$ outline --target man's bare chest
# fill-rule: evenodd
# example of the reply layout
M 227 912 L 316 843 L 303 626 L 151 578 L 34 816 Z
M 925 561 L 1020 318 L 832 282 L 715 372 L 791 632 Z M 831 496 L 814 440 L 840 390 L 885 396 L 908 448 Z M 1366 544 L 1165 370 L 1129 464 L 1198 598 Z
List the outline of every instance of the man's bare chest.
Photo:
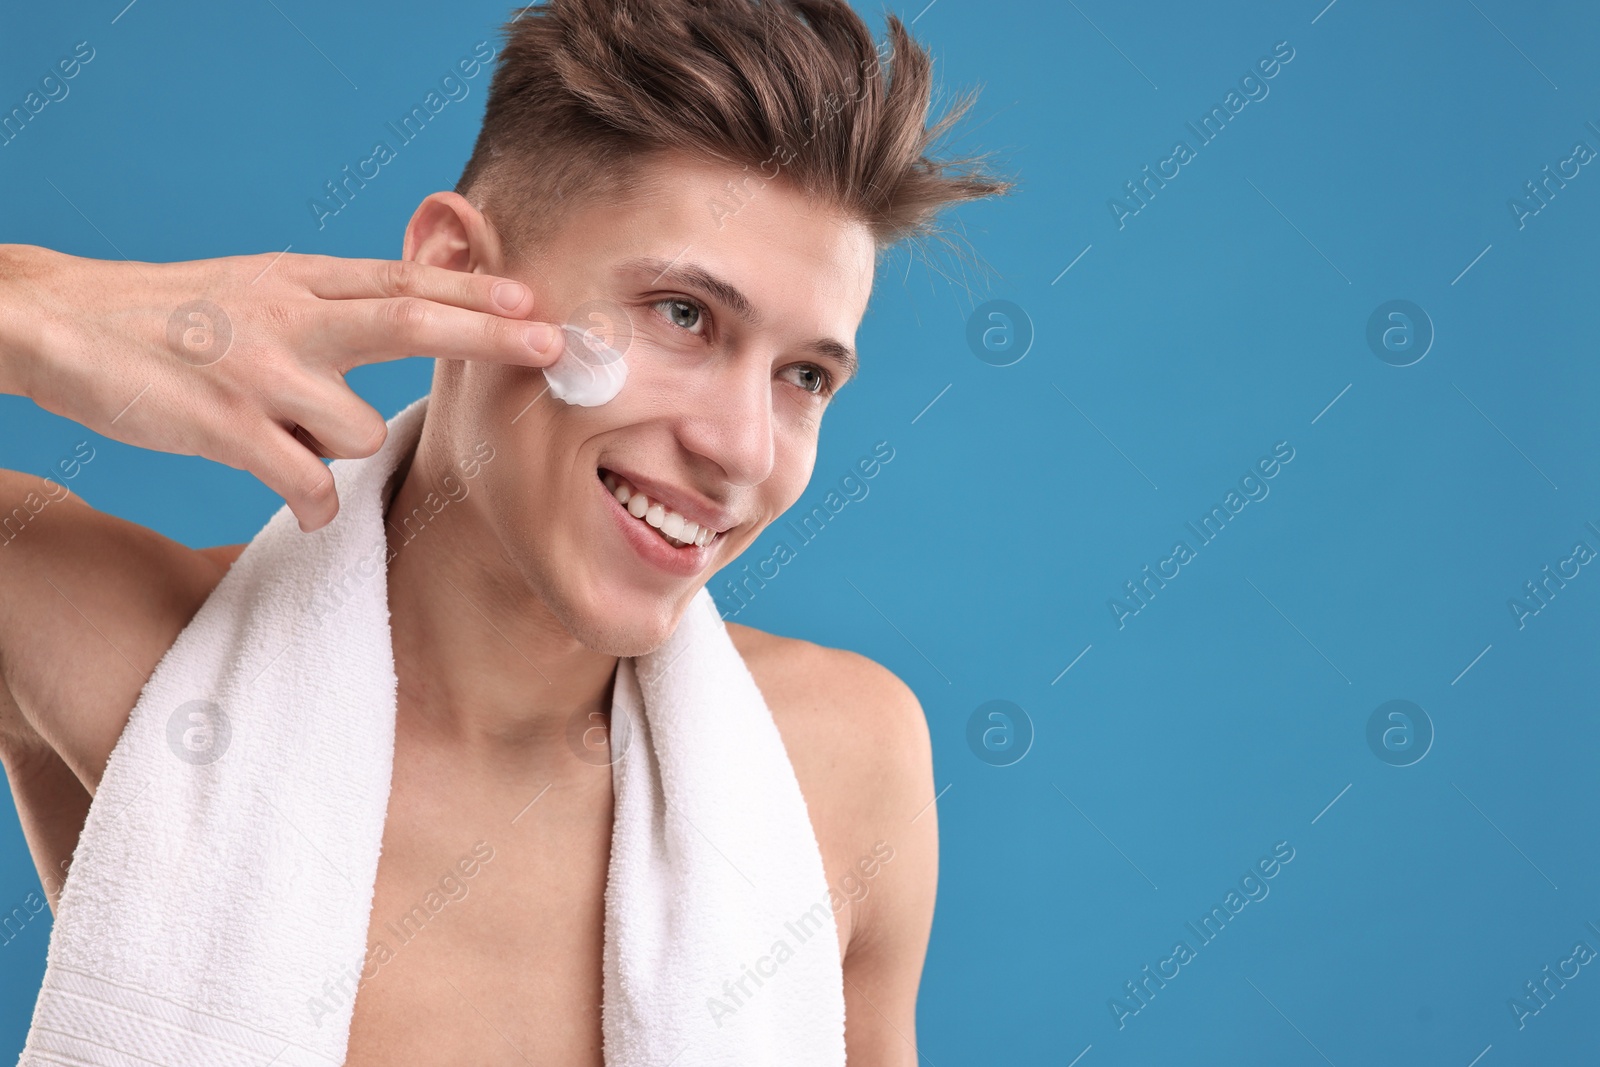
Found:
M 397 743 L 394 776 L 369 925 L 367 958 L 356 995 L 347 1062 L 352 1067 L 403 1062 L 420 1065 L 557 1063 L 600 1067 L 604 897 L 613 813 L 608 766 L 589 774 L 539 775 L 534 761 L 524 782 L 515 767 L 452 766 L 452 757 L 407 739 L 402 731 Z
M 403 1062 L 420 1065 L 557 1063 L 602 1067 L 604 903 L 613 818 L 612 772 L 603 738 L 589 759 L 574 759 L 566 743 L 485 764 L 481 755 L 466 758 L 413 729 L 401 695 L 393 778 L 369 926 L 367 962 L 357 991 L 346 1064 L 355 1067 Z M 844 956 L 854 905 L 848 894 L 851 857 L 825 831 L 819 833 L 828 885 L 840 887 L 835 916 L 840 956 Z M 802 792 L 813 784 L 801 775 Z

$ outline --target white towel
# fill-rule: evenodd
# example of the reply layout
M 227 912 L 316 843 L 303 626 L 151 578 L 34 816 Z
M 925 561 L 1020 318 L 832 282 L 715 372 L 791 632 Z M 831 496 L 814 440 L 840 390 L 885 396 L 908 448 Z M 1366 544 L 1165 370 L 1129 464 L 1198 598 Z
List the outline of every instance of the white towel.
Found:
M 150 676 L 112 753 L 77 847 L 50 941 L 47 968 L 20 1064 L 329 1067 L 345 1059 L 355 997 L 328 996 L 329 983 L 362 972 L 393 764 L 396 684 L 386 583 L 385 482 L 419 438 L 428 397 L 422 397 L 389 420 L 389 437 L 375 456 L 332 463 L 342 508 L 330 525 L 305 535 L 286 506 L 257 534 Z M 666 644 L 643 657 L 619 660 L 613 704 L 615 814 L 605 901 L 603 1034 L 608 1067 L 844 1065 L 843 983 L 832 909 L 819 849 L 797 781 L 769 710 L 703 587 Z M 344 589 L 336 611 L 317 599 L 328 581 Z

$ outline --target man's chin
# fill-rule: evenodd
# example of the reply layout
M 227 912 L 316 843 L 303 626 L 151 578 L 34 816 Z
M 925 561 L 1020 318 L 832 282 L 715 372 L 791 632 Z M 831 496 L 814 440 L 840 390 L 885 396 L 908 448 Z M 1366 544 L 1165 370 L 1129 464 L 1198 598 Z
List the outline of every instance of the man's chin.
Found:
M 661 601 L 653 604 L 636 602 L 598 605 L 580 613 L 580 617 L 566 620 L 566 628 L 580 644 L 600 654 L 628 658 L 643 656 L 661 647 L 673 634 L 692 598 L 688 597 L 681 602 Z

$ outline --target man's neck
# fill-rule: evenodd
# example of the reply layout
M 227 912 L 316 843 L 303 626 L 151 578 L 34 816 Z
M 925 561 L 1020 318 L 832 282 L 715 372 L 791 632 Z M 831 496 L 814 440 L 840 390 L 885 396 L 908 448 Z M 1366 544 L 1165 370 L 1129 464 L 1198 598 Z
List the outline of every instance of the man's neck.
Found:
M 388 565 L 388 590 L 394 650 L 406 723 L 426 732 L 434 743 L 459 747 L 465 755 L 521 770 L 534 763 L 552 768 L 573 758 L 571 746 L 609 710 L 617 658 L 587 649 L 568 633 L 505 555 L 493 532 L 479 521 L 475 510 L 453 500 L 433 515 L 423 502 L 430 492 L 446 500 L 432 471 L 425 433 L 412 456 L 403 458 L 389 487 L 393 494 L 386 512 L 386 536 L 393 556 Z M 426 524 L 406 518 L 429 516 Z

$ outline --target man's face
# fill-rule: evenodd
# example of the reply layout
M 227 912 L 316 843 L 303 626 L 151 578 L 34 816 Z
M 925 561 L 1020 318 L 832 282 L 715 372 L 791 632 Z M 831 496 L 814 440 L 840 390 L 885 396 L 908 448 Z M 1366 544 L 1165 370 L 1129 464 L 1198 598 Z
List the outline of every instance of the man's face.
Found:
M 447 396 L 452 448 L 486 438 L 497 450 L 477 481 L 476 518 L 565 630 L 588 647 L 613 655 L 640 655 L 664 642 L 699 589 L 796 501 L 812 473 L 821 421 L 830 396 L 852 373 L 850 352 L 873 285 L 874 244 L 867 227 L 809 206 L 803 194 L 775 180 L 759 188 L 753 172 L 659 156 L 657 191 L 621 205 L 589 206 L 576 211 L 546 246 L 524 250 L 520 260 L 482 268 L 527 282 L 536 296 L 535 319 L 591 326 L 625 354 L 629 377 L 617 398 L 596 408 L 570 406 L 549 396 L 542 370 L 464 361 Z M 660 512 L 635 518 L 606 483 L 621 479 L 692 523 L 718 531 L 707 545 L 674 546 L 650 523 Z M 725 188 L 730 179 L 743 191 L 737 199 Z

